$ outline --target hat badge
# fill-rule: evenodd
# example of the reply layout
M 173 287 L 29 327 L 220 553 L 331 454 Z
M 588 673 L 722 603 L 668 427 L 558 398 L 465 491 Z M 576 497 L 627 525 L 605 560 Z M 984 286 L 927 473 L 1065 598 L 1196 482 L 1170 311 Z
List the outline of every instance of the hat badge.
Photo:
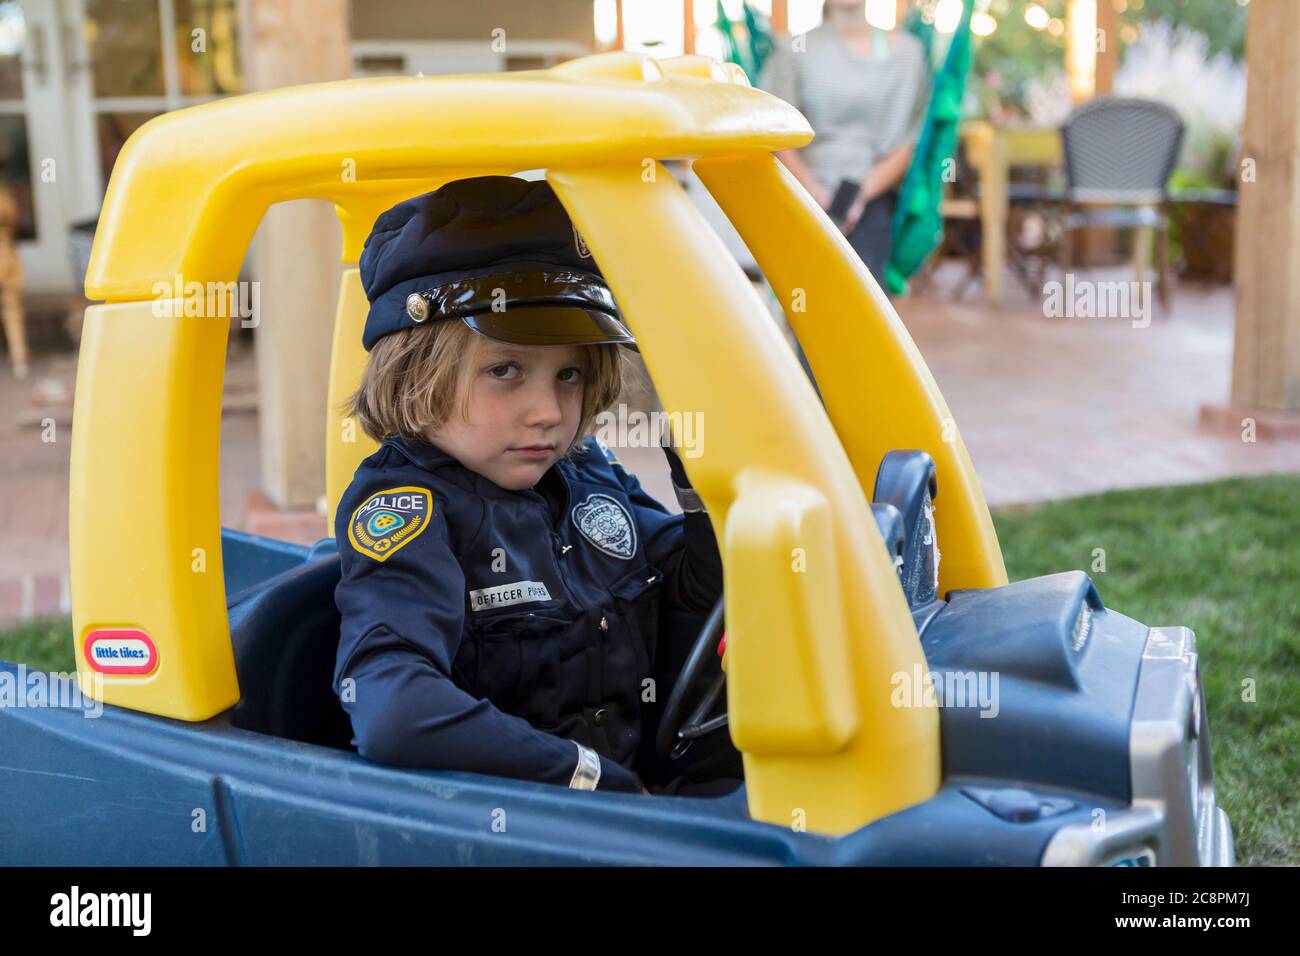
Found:
M 423 322 L 429 317 L 429 305 L 426 299 L 418 293 L 411 293 L 407 298 L 405 304 L 406 311 L 409 316 L 414 322 L 419 323 Z

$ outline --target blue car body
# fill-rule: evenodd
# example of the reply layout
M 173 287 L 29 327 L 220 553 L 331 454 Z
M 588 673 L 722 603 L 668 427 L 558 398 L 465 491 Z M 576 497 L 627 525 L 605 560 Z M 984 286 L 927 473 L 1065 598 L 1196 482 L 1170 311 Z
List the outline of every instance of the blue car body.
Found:
M 329 685 L 338 620 L 331 596 L 339 567 L 332 539 L 307 547 L 224 531 L 223 552 L 232 635 L 243 700 L 207 722 L 188 723 L 111 706 L 24 706 L 23 691 L 0 710 L 0 863 L 87 865 L 627 864 L 638 865 L 1076 865 L 1231 864 L 1233 851 L 1229 822 L 1215 802 L 1194 638 L 1185 628 L 1149 628 L 1104 606 L 1087 574 L 1075 570 L 986 590 L 933 594 L 933 575 L 912 573 L 938 557 L 919 552 L 934 490 L 932 462 L 922 453 L 893 453 L 920 459 L 885 461 L 876 490 L 876 519 L 899 567 L 928 664 L 928 674 L 897 675 L 898 707 L 931 693 L 939 703 L 944 783 L 933 797 L 837 838 L 749 819 L 744 787 L 723 797 L 652 797 L 587 791 L 459 772 L 392 768 L 365 761 L 351 749 L 348 721 Z M 31 679 L 20 665 L 0 661 L 0 689 Z

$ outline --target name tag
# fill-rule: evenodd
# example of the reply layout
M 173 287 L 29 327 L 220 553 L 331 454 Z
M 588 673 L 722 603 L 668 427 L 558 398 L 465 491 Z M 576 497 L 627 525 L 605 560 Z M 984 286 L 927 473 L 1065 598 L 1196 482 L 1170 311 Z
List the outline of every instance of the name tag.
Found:
M 475 612 L 523 603 L 551 601 L 551 597 L 544 582 L 521 581 L 494 587 L 469 591 L 471 610 Z

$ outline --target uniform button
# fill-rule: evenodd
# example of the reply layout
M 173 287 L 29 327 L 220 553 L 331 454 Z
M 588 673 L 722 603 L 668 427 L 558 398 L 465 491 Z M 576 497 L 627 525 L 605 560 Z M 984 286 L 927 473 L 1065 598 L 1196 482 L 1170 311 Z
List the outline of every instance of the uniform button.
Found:
M 599 725 L 602 725 L 605 721 L 606 712 L 603 708 L 597 710 L 594 715 L 594 722 Z
M 607 632 L 609 628 L 608 622 L 606 617 L 602 616 L 600 620 L 599 625 L 600 629 Z

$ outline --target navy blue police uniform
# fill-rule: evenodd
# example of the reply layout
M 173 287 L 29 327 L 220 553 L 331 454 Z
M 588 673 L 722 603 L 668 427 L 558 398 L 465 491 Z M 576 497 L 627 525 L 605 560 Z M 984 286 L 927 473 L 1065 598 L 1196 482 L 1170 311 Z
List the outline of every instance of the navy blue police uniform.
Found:
M 335 529 L 343 569 L 334 597 L 343 620 L 333 685 L 351 718 L 358 753 L 376 761 L 404 766 L 465 770 L 591 789 L 642 790 L 633 763 L 640 741 L 642 696 L 648 690 L 661 605 L 699 614 L 708 613 L 722 591 L 721 563 L 708 515 L 698 507 L 674 515 L 644 491 L 607 448 L 588 436 L 576 452 L 557 461 L 530 490 L 505 490 L 424 440 L 392 435 L 362 463 L 337 508 Z M 427 321 L 459 320 L 489 337 L 530 344 L 632 342 L 590 253 L 547 183 L 496 176 L 461 180 L 396 206 L 378 219 L 360 260 L 362 280 L 371 304 L 364 341 L 368 349 L 384 334 Z M 673 462 L 675 485 L 686 484 L 680 462 Z

